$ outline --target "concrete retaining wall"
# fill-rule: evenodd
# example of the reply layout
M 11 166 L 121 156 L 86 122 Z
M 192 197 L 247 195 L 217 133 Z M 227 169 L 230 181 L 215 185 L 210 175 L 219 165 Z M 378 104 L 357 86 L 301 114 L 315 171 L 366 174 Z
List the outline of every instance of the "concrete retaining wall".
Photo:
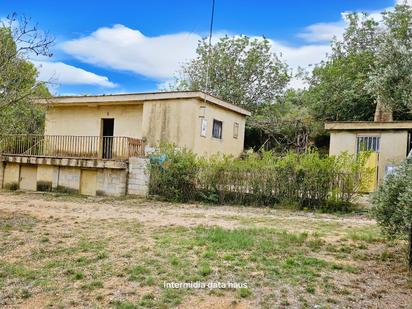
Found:
M 135 157 L 129 159 L 128 169 L 126 163 L 123 169 L 120 164 L 113 165 L 115 168 L 108 168 L 106 163 L 100 168 L 95 166 L 92 168 L 80 166 L 76 164 L 64 166 L 51 164 L 54 162 L 46 162 L 35 160 L 20 162 L 0 161 L 0 187 L 15 190 L 21 188 L 29 190 L 46 191 L 56 191 L 70 193 L 81 193 L 89 195 L 114 196 L 120 196 L 128 194 L 140 195 L 144 196 L 148 194 L 149 173 L 148 172 L 148 159 Z M 24 180 L 33 184 L 33 186 L 21 186 L 24 184 L 20 176 L 22 170 L 27 170 L 29 166 L 36 167 L 35 173 L 28 175 L 30 179 Z M 61 164 L 62 160 L 57 163 Z
M 126 170 L 103 169 L 99 169 L 97 173 L 97 185 L 96 194 L 98 195 L 121 196 L 126 194 L 127 172 Z
M 37 191 L 51 191 L 56 190 L 58 186 L 59 176 L 59 167 L 50 165 L 38 165 L 37 170 Z
M 3 184 L 3 188 L 12 190 L 16 190 L 19 188 L 20 168 L 19 164 L 11 163 L 9 163 L 5 165 L 4 175 Z
M 128 194 L 132 194 L 146 196 L 148 193 L 149 175 L 148 166 L 149 160 L 145 158 L 134 157 L 129 159 L 129 167 L 128 190 Z
M 73 167 L 60 167 L 57 190 L 60 191 L 71 193 L 79 193 L 80 191 L 80 177 L 81 171 L 79 168 Z

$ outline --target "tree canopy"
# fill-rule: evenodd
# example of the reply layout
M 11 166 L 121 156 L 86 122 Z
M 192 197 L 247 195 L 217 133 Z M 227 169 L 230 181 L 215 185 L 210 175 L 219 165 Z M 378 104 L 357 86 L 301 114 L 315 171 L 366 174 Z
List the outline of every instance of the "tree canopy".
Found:
M 7 21 L 0 25 L 0 133 L 37 133 L 42 131 L 44 120 L 44 111 L 39 107 L 32 104 L 32 98 L 50 96 L 49 91 L 43 82 L 37 81 L 38 72 L 34 65 L 29 61 L 29 57 L 35 55 L 50 56 L 48 49 L 53 40 L 51 39 L 38 30 L 36 26 L 32 26 L 29 19 L 23 18 L 18 18 L 13 14 Z
M 205 39 L 199 42 L 197 49 L 197 57 L 183 66 L 173 88 L 180 90 L 201 90 L 220 97 L 232 103 L 237 104 L 254 112 L 259 105 L 272 102 L 282 95 L 290 78 L 287 65 L 276 55 L 272 52 L 270 43 L 267 39 L 251 38 L 246 36 L 234 37 L 223 36 L 211 47 Z
M 309 78 L 309 88 L 306 94 L 306 100 L 315 118 L 321 120 L 372 120 L 378 99 L 393 110 L 395 119 L 405 120 L 411 118 L 410 110 L 412 105 L 412 7 L 405 5 L 397 5 L 393 11 L 383 12 L 383 21 L 379 23 L 366 14 L 354 13 L 347 15 L 348 25 L 341 40 L 336 39 L 331 43 L 332 51 L 326 60 L 316 66 Z
M 373 69 L 369 77 L 367 87 L 368 91 L 376 96 L 396 113 L 404 116 L 412 109 L 412 8 L 408 5 L 397 5 L 393 11 L 388 11 L 383 13 L 383 26 L 377 35 L 378 39 L 374 56 Z

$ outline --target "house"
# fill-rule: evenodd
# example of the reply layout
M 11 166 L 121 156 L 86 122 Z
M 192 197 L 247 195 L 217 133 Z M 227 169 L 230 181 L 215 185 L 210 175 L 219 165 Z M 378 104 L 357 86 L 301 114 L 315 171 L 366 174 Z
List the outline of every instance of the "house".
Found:
M 251 113 L 237 106 L 201 92 L 159 92 L 94 96 L 74 96 L 56 97 L 46 100 L 41 100 L 36 103 L 46 105 L 47 109 L 44 135 L 0 136 L 0 183 L 3 188 L 49 191 L 54 190 L 73 192 L 91 195 L 109 195 L 142 194 L 147 193 L 146 153 L 162 143 L 174 144 L 178 147 L 185 147 L 200 155 L 208 156 L 219 153 L 227 155 L 239 156 L 243 150 L 245 125 L 245 118 Z
M 412 130 L 412 121 L 390 121 L 386 122 L 376 121 L 353 121 L 349 122 L 329 122 L 325 124 L 325 129 L 330 132 L 330 140 L 329 155 L 337 155 L 342 152 L 347 152 L 351 154 L 359 153 L 361 151 L 371 151 L 372 155 L 368 163 L 370 167 L 374 170 L 374 181 L 370 187 L 370 191 L 374 191 L 378 183 L 384 179 L 385 175 L 393 171 L 394 167 L 405 160 L 412 147 L 412 142 L 411 138 Z
M 201 92 L 160 92 L 156 93 L 124 94 L 119 95 L 58 97 L 43 103 L 49 105 L 46 117 L 45 135 L 72 135 L 79 136 L 83 135 L 102 136 L 126 136 L 144 140 L 147 147 L 155 147 L 164 142 L 187 148 L 199 155 L 210 155 L 220 153 L 228 155 L 239 156 L 243 150 L 244 141 L 245 119 L 250 113 L 242 108 Z

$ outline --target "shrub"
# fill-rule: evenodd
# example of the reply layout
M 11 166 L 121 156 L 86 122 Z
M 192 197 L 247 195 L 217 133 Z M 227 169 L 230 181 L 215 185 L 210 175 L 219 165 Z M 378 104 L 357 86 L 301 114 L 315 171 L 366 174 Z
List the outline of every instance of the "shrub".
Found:
M 247 155 L 241 160 L 226 156 L 213 156 L 209 158 L 198 158 L 188 150 L 177 150 L 173 147 L 168 146 L 163 148 L 151 158 L 151 171 L 150 192 L 174 201 L 187 201 L 192 199 L 221 204 L 233 203 L 238 204 L 248 204 L 272 206 L 279 203 L 296 205 L 301 209 L 305 208 L 338 211 L 346 211 L 351 209 L 351 202 L 356 195 L 356 191 L 362 187 L 362 173 L 367 174 L 364 167 L 366 155 L 352 156 L 345 154 L 335 157 L 322 157 L 315 151 L 304 154 L 288 153 L 284 156 L 277 156 L 271 152 L 251 153 Z
M 373 208 L 373 213 L 377 221 L 387 236 L 391 238 L 397 237 L 406 238 L 409 234 L 409 267 L 412 272 L 412 167 L 407 161 L 397 168 L 395 172 L 387 176 L 384 182 L 379 188 L 372 200 Z
M 185 202 L 194 198 L 196 177 L 198 172 L 198 166 L 195 155 L 192 152 L 185 149 L 177 149 L 171 145 L 165 145 L 160 148 L 160 150 L 151 157 L 149 194 L 161 195 L 170 200 L 181 202 Z

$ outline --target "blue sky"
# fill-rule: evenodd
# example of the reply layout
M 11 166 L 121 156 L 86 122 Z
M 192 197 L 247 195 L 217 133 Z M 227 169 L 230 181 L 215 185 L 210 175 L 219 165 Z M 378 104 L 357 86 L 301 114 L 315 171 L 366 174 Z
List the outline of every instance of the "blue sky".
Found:
M 197 41 L 208 32 L 211 0 L 192 1 L 134 1 L 119 0 L 115 1 L 77 0 L 66 1 L 20 0 L 18 1 L 0 1 L 0 18 L 13 12 L 30 17 L 39 24 L 41 29 L 50 33 L 56 38 L 53 57 L 48 59 L 32 59 L 39 69 L 41 79 L 53 81 L 55 94 L 95 94 L 154 91 L 172 79 L 180 64 L 194 57 Z M 265 36 L 272 41 L 272 50 L 276 53 L 281 53 L 292 69 L 299 66 L 306 67 L 320 61 L 329 50 L 329 41 L 333 35 L 339 36 L 343 31 L 345 24 L 342 13 L 352 11 L 364 11 L 374 14 L 394 6 L 396 0 L 364 0 L 280 1 L 258 0 L 254 1 L 238 0 L 216 0 L 215 21 L 215 37 L 225 34 L 234 35 Z M 295 86 L 299 86 L 299 82 L 295 80 Z

